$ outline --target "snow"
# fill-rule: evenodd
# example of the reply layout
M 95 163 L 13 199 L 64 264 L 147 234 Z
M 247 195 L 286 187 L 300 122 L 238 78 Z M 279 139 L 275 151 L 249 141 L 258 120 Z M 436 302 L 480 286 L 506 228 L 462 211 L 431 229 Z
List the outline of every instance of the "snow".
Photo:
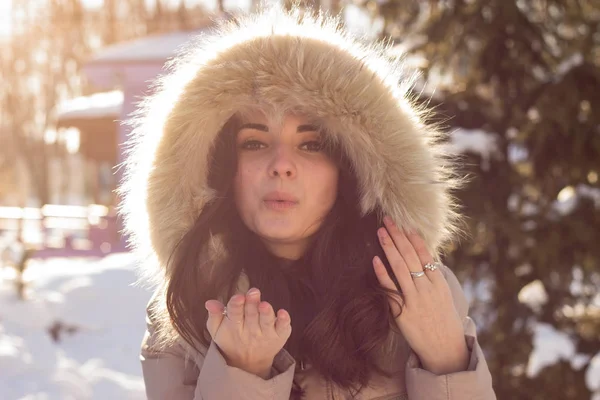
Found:
M 600 208 L 600 189 L 596 188 L 583 184 L 579 184 L 576 188 L 576 192 L 581 196 L 589 199 L 593 201 L 596 208 Z
M 582 367 L 587 361 L 587 356 L 575 353 L 575 345 L 573 339 L 563 332 L 558 332 L 552 325 L 545 323 L 536 323 L 533 330 L 534 332 L 533 342 L 534 348 L 530 355 L 527 367 L 527 375 L 534 378 L 544 368 L 552 365 L 560 360 L 570 361 L 573 368 Z M 588 369 L 587 373 L 591 372 Z
M 408 53 L 413 53 L 416 51 L 414 49 L 427 43 L 427 36 L 422 34 L 418 35 L 414 34 L 405 38 L 399 43 L 395 45 L 386 53 L 390 56 L 404 56 Z M 419 57 L 419 59 L 423 59 L 422 55 L 411 54 L 411 55 Z
M 537 322 L 532 324 L 533 336 L 533 350 L 530 355 L 527 365 L 523 368 L 516 368 L 514 373 L 519 375 L 524 368 L 528 377 L 535 377 L 543 369 L 552 365 L 561 360 L 569 361 L 572 368 L 579 370 L 586 367 L 585 376 L 586 385 L 593 393 L 591 400 L 600 400 L 600 352 L 590 359 L 589 355 L 577 353 L 574 339 L 566 333 L 558 331 L 550 324 Z M 518 300 L 536 311 L 548 301 L 548 295 L 541 280 L 534 280 L 522 288 L 518 295 Z M 471 305 L 477 301 L 487 302 L 491 297 L 490 293 L 493 288 L 493 283 L 483 280 L 475 282 L 467 278 L 462 285 L 467 299 Z M 600 307 L 600 294 L 597 294 L 589 308 L 580 303 L 574 307 L 570 314 L 564 309 L 566 317 L 580 316 L 594 308 Z M 579 266 L 574 266 L 573 275 L 574 282 L 580 284 L 571 288 L 574 294 L 585 292 L 582 284 L 583 274 Z M 479 329 L 484 329 L 485 325 L 481 321 L 487 321 L 489 315 L 494 313 L 488 308 L 484 313 L 474 315 Z M 531 269 L 530 264 L 523 264 L 517 268 L 527 271 Z M 475 311 L 471 307 L 471 314 Z
M 558 194 L 552 205 L 553 216 L 566 216 L 570 214 L 575 210 L 582 199 L 589 199 L 594 205 L 594 207 L 600 209 L 600 189 L 584 184 L 579 184 L 576 186 L 565 186 Z M 508 199 L 507 206 L 510 211 L 517 212 L 522 216 L 529 217 L 537 215 L 540 211 L 538 205 L 527 200 L 522 199 L 520 195 L 513 193 Z M 531 221 L 526 221 L 525 226 L 531 225 Z
M 13 287 L 15 279 L 14 270 L 8 268 L 0 269 L 0 391 L 3 400 L 48 400 L 61 399 L 92 400 L 109 399 L 140 400 L 145 398 L 144 387 L 139 360 L 139 347 L 145 328 L 144 309 L 152 293 L 132 284 L 136 279 L 133 254 L 117 253 L 101 259 L 53 259 L 46 261 L 33 260 L 23 277 L 29 283 L 26 301 L 18 300 Z M 544 368 L 562 360 L 568 360 L 575 369 L 587 368 L 585 372 L 586 385 L 595 393 L 593 399 L 600 400 L 600 352 L 593 357 L 577 353 L 573 339 L 565 333 L 557 331 L 549 324 L 538 323 L 533 326 L 533 349 L 526 367 L 527 376 L 535 376 Z M 534 281 L 521 290 L 518 299 L 527 304 L 543 304 L 545 292 L 540 284 Z M 485 301 L 489 296 L 491 286 L 480 283 L 464 286 L 470 297 Z M 50 329 L 61 325 L 58 343 L 51 338 Z
M 356 5 L 350 2 L 342 9 L 343 19 L 349 32 L 358 37 L 362 37 L 366 40 L 370 40 L 375 39 L 383 27 L 383 20 L 380 18 L 373 18 L 365 8 Z
M 465 279 L 462 283 L 462 288 L 465 295 L 470 305 L 477 301 L 486 303 L 492 300 L 491 292 L 493 289 L 493 282 L 490 280 L 481 278 L 476 280 L 469 279 Z
M 112 254 L 104 259 L 53 259 L 45 262 L 33 260 L 26 271 L 24 278 L 30 284 L 26 301 L 17 300 L 14 289 L 14 271 L 8 268 L 0 269 L 0 391 L 3 400 L 24 399 L 82 399 L 144 399 L 145 395 L 139 360 L 139 347 L 145 328 L 144 311 L 151 294 L 146 290 L 131 284 L 135 281 L 134 262 L 131 253 Z M 53 341 L 49 329 L 54 325 L 57 329 L 59 342 Z
M 521 195 L 514 193 L 509 196 L 507 203 L 507 206 L 510 211 L 514 212 L 518 212 L 522 216 L 527 217 L 536 216 L 539 212 L 539 207 L 534 203 L 527 200 L 522 199 Z
M 458 153 L 472 153 L 480 155 L 482 159 L 482 167 L 485 169 L 489 168 L 489 161 L 493 158 L 499 157 L 499 151 L 496 138 L 494 134 L 482 130 L 476 129 L 471 130 L 467 129 L 458 129 L 451 133 L 449 145 L 450 151 Z
M 514 272 L 516 276 L 523 276 L 528 274 L 532 272 L 533 268 L 531 264 L 529 263 L 524 263 L 514 268 Z
M 570 186 L 564 187 L 559 193 L 556 200 L 553 203 L 553 208 L 559 215 L 566 216 L 573 212 L 576 208 L 580 200 L 584 198 L 591 200 L 596 208 L 600 208 L 600 189 L 583 184 L 580 184 L 574 187 Z
M 545 83 L 551 81 L 554 83 L 559 83 L 570 71 L 584 63 L 584 58 L 582 54 L 578 52 L 576 52 L 565 58 L 558 64 L 552 72 L 545 69 L 538 65 L 533 66 L 532 71 L 534 77 L 539 81 Z M 546 43 L 554 48 L 556 47 L 556 43 L 553 38 L 552 43 Z M 553 52 L 559 51 L 553 48 Z
M 88 96 L 84 96 L 69 100 L 61 103 L 57 109 L 57 116 L 58 120 L 77 119 L 87 119 L 109 117 L 117 118 L 120 116 L 124 97 L 123 92 L 118 90 L 108 92 L 98 93 Z
M 200 31 L 179 31 L 157 35 L 153 35 L 132 41 L 116 44 L 99 51 L 97 55 L 91 60 L 90 64 L 99 64 L 133 62 L 157 62 L 162 63 L 169 58 L 175 55 L 178 48 L 200 33 Z
M 556 75 L 554 79 L 556 83 L 561 80 L 564 76 L 574 68 L 583 64 L 584 59 L 581 53 L 575 53 L 570 56 L 562 61 L 556 68 Z
M 588 388 L 595 393 L 592 398 L 594 400 L 600 400 L 600 352 L 594 356 L 590 362 L 589 366 L 586 372 L 586 376 L 585 377 Z
M 551 325 L 544 323 L 536 323 L 533 330 L 534 331 L 533 342 L 534 349 L 530 355 L 526 371 L 528 377 L 535 377 L 544 368 L 552 365 L 561 360 L 569 361 L 572 368 L 578 370 L 582 368 L 589 362 L 585 374 L 585 379 L 587 387 L 592 391 L 592 400 L 596 400 L 600 399 L 600 352 L 590 359 L 588 355 L 577 353 L 574 341 L 566 333 L 557 331 Z
M 507 151 L 508 159 L 511 164 L 514 164 L 527 161 L 529 158 L 529 152 L 527 148 L 520 144 L 514 143 L 509 143 Z
M 540 311 L 541 307 L 548 301 L 548 297 L 547 293 L 543 284 L 540 280 L 534 280 L 523 287 L 518 294 L 518 298 L 521 303 L 525 304 L 535 311 Z

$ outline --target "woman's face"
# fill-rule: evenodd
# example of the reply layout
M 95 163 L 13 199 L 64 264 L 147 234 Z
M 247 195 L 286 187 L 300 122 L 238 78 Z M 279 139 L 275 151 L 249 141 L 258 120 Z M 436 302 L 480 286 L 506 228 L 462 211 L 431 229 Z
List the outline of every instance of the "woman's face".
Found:
M 337 196 L 338 168 L 328 155 L 324 152 L 318 127 L 311 125 L 305 117 L 294 115 L 286 115 L 279 124 L 269 121 L 261 111 L 255 111 L 244 116 L 241 127 L 237 134 L 236 144 L 238 165 L 234 184 L 236 205 L 241 218 L 248 228 L 259 236 L 273 254 L 279 257 L 291 259 L 299 259 L 307 247 L 311 237 L 320 227 L 323 220 L 334 204 Z

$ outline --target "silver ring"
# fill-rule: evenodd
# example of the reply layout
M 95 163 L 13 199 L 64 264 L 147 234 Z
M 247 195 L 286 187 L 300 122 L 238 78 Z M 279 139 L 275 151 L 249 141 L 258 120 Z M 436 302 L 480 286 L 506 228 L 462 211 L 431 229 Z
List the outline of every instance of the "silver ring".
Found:
M 421 277 L 425 275 L 425 272 L 424 271 L 420 271 L 418 272 L 410 272 L 411 276 L 414 278 L 416 278 Z
M 423 267 L 425 271 L 426 270 L 431 271 L 435 271 L 439 266 L 437 262 L 433 262 L 435 263 L 428 263 Z

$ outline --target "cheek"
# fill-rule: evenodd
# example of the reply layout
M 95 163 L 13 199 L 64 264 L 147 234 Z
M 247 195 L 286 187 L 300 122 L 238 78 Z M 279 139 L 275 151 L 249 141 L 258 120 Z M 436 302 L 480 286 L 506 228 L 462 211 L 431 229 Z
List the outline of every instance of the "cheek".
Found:
M 234 181 L 234 194 L 237 206 L 240 210 L 248 208 L 252 195 L 257 185 L 259 166 L 241 160 L 238 165 Z
M 313 175 L 313 179 L 311 179 L 313 192 L 320 194 L 314 199 L 329 210 L 333 205 L 337 197 L 337 192 L 339 173 L 338 168 L 333 165 L 325 165 L 317 170 Z
M 338 179 L 339 175 L 336 169 L 336 172 L 330 176 L 330 179 L 328 184 L 327 185 L 328 190 L 327 191 L 327 198 L 329 201 L 330 208 L 334 203 L 337 197 L 338 191 Z
M 234 180 L 234 194 L 235 200 L 238 210 L 242 211 L 245 207 L 246 200 L 248 197 L 248 187 L 249 183 L 246 176 L 245 169 L 238 165 L 238 168 Z

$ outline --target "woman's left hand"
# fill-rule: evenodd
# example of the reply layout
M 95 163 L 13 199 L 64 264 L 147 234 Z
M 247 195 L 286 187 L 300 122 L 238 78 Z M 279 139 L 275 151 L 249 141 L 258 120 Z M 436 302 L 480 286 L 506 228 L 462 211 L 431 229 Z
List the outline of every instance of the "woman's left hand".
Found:
M 454 305 L 453 298 L 450 288 L 440 268 L 431 271 L 426 269 L 424 276 L 414 277 L 410 274 L 423 272 L 426 264 L 435 262 L 429 253 L 422 238 L 417 233 L 407 233 L 397 227 L 388 216 L 384 220 L 385 227 L 380 228 L 377 233 L 382 247 L 400 286 L 403 295 L 390 295 L 390 305 L 395 317 L 395 322 L 410 346 L 418 356 L 424 369 L 438 375 L 467 370 L 469 360 L 469 351 L 466 344 L 462 321 Z M 396 287 L 379 257 L 373 259 L 374 270 L 381 285 L 397 292 Z M 398 303 L 403 305 L 400 311 Z

